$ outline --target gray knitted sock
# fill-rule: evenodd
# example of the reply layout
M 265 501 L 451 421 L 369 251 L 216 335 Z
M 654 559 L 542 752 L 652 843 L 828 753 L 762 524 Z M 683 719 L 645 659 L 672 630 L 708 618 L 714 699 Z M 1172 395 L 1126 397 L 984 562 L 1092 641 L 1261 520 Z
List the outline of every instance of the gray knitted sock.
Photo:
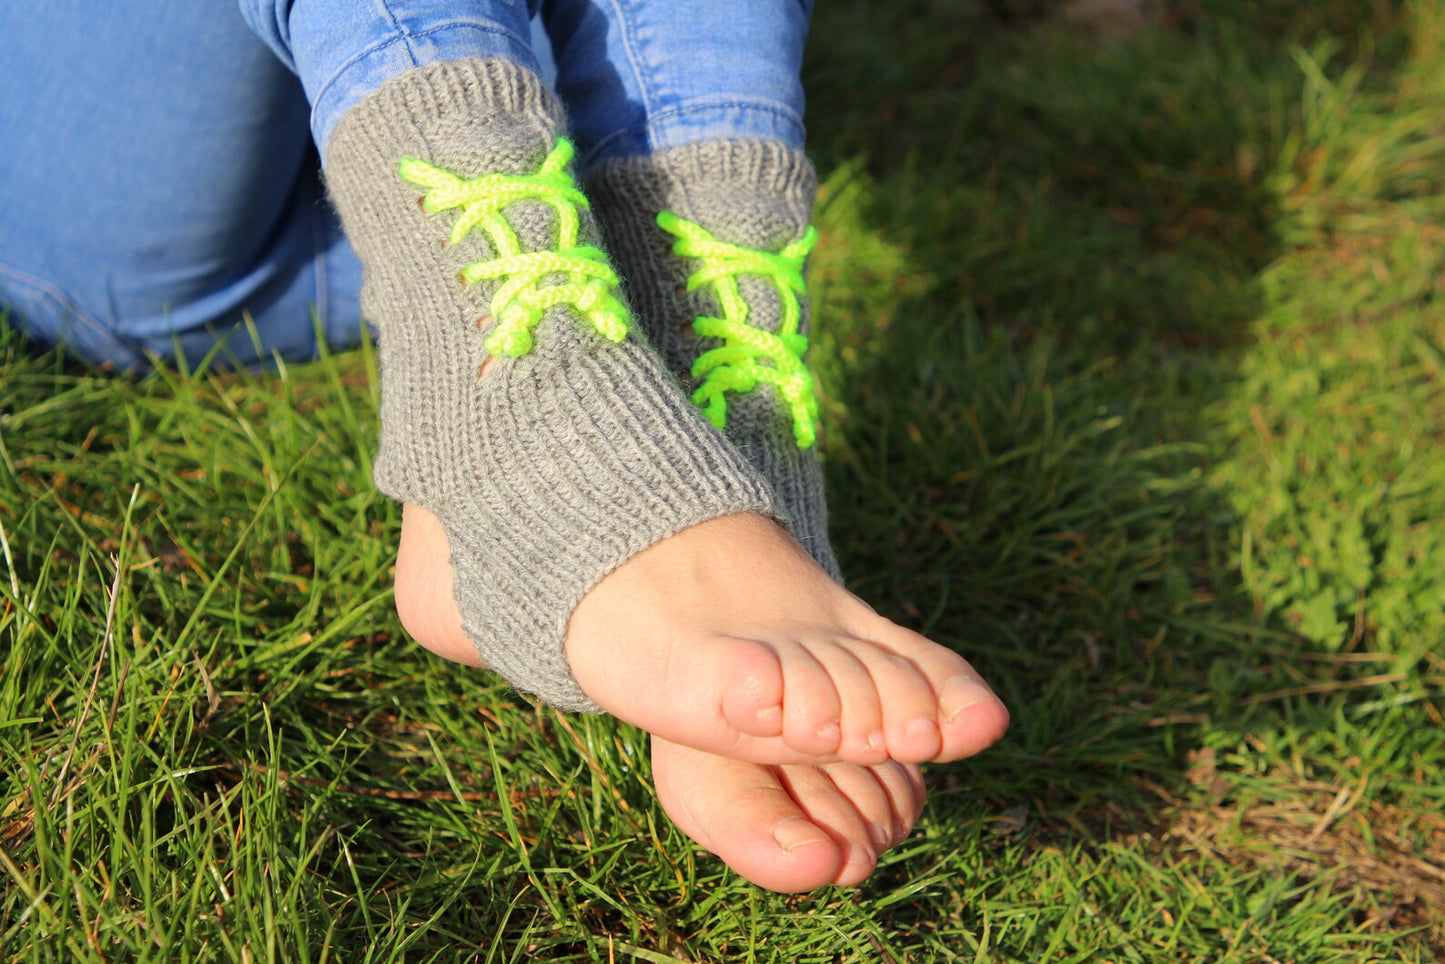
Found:
M 563 248 L 571 210 L 580 245 L 596 244 L 596 228 L 565 167 L 568 144 L 558 139 L 562 115 L 554 97 L 533 74 L 507 61 L 469 59 L 423 66 L 391 80 L 347 113 L 334 132 L 326 155 L 329 185 L 349 236 L 364 265 L 363 307 L 379 330 L 382 391 L 381 440 L 374 476 L 383 493 L 427 507 L 439 517 L 450 543 L 463 628 L 487 663 L 516 686 L 564 709 L 597 709 L 573 680 L 562 649 L 568 618 L 585 593 L 631 555 L 689 526 L 730 512 L 778 513 L 765 483 L 685 399 L 639 331 L 622 336 L 630 322 L 599 249 L 574 249 L 529 268 L 527 254 Z M 539 170 L 556 206 L 536 197 Z M 547 298 L 571 291 L 570 303 L 547 306 Z M 489 347 L 502 353 L 482 378 Z
M 691 144 L 650 155 L 605 161 L 587 175 L 588 187 L 629 298 L 669 367 L 680 376 L 689 395 L 705 382 L 691 374 L 695 361 L 711 350 L 731 343 L 728 338 L 700 337 L 692 330 L 695 318 L 726 314 L 718 286 L 704 282 L 687 291 L 692 273 L 730 257 L 722 247 L 715 250 L 717 258 L 680 256 L 674 249 L 679 237 L 658 225 L 659 212 L 668 212 L 694 223 L 723 244 L 778 254 L 793 244 L 795 255 L 808 247 L 797 243 L 808 231 L 817 179 L 805 155 L 776 141 L 725 140 Z M 816 443 L 801 448 L 798 425 L 812 416 L 789 404 L 784 392 L 767 381 L 718 372 L 713 378 L 743 390 L 724 392 L 724 433 L 773 486 L 794 536 L 837 581 L 843 581 L 827 535 L 826 501 Z M 738 291 L 746 303 L 747 325 L 776 334 L 784 324 L 786 294 L 764 275 L 749 274 L 745 265 L 735 276 Z M 808 334 L 807 298 L 800 297 L 799 334 Z M 775 357 L 792 366 L 777 341 L 772 344 Z M 717 406 L 710 389 L 699 402 Z M 764 357 L 757 364 L 774 368 L 775 360 Z

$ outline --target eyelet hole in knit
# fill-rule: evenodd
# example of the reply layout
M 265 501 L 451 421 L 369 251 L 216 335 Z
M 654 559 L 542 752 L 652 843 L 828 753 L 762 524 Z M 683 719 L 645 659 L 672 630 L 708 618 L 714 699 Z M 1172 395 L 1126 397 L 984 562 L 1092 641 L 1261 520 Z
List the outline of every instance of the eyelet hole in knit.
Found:
M 687 278 L 687 292 L 708 288 L 722 311 L 722 317 L 701 316 L 688 323 L 698 337 L 720 339 L 724 344 L 701 355 L 694 363 L 690 375 L 702 380 L 691 397 L 713 425 L 722 430 L 726 425 L 729 394 L 745 394 L 765 384 L 775 387 L 791 418 L 794 440 L 800 449 L 808 449 L 816 440 L 818 412 L 812 377 L 803 361 L 808 339 L 799 332 L 802 317 L 801 298 L 805 291 L 803 266 L 818 237 L 811 225 L 803 236 L 776 253 L 726 243 L 699 225 L 664 210 L 656 217 L 659 226 L 677 239 L 672 249 L 678 256 L 700 261 L 699 267 Z M 748 324 L 750 308 L 739 287 L 738 276 L 757 276 L 775 287 L 783 316 L 777 333 Z

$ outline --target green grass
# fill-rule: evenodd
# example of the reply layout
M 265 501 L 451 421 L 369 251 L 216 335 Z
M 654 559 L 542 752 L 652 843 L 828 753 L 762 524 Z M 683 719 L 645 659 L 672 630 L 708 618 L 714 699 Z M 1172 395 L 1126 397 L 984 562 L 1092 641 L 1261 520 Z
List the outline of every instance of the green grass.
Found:
M 1163 4 L 1150 30 L 1107 48 L 1054 21 L 1051 3 L 836 2 L 820 5 L 807 71 L 814 153 L 825 181 L 814 264 L 835 540 L 856 592 L 974 658 L 1015 711 L 1010 736 L 979 759 L 929 770 L 931 803 L 920 828 L 862 889 L 783 898 L 749 887 L 678 835 L 651 799 L 644 739 L 626 727 L 534 709 L 488 677 L 446 666 L 406 641 L 391 610 L 388 580 L 400 512 L 369 487 L 376 409 L 374 358 L 364 350 L 272 376 L 157 372 L 137 382 L 86 372 L 0 333 L 0 960 L 331 961 L 1433 961 L 1445 953 L 1445 379 L 1445 42 L 1445 9 L 1432 0 L 1195 0 Z

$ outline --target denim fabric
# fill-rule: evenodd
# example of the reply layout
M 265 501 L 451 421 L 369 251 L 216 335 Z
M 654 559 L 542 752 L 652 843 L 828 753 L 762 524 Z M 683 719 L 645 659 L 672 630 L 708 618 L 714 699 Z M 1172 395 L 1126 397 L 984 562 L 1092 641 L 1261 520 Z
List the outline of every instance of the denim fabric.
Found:
M 800 71 L 812 0 L 551 0 L 544 5 L 544 16 L 558 70 L 556 88 L 567 108 L 584 166 L 605 158 L 643 154 L 705 140 L 735 137 L 774 138 L 800 150 L 804 147 L 803 98 Z
M 642 153 L 706 139 L 749 136 L 774 139 L 802 148 L 803 96 L 799 75 L 812 0 L 372 0 L 239 0 L 246 20 L 279 59 L 299 75 L 312 108 L 311 129 L 322 148 L 339 117 L 382 82 L 415 65 L 467 56 L 503 56 L 539 72 L 543 69 L 531 40 L 530 19 L 540 16 L 551 43 L 558 91 L 566 106 L 585 163 L 602 158 Z
M 383 82 L 417 65 L 465 57 L 506 57 L 535 71 L 541 69 L 532 48 L 530 20 L 541 0 L 536 0 L 477 0 L 239 0 L 245 21 L 287 67 L 298 75 L 312 109 L 310 121 L 313 138 L 323 149 L 336 122 L 352 107 Z
M 0 127 L 4 139 L 0 183 L 0 306 L 38 342 L 66 344 L 80 358 L 127 367 L 142 364 L 147 352 L 170 358 L 174 338 L 193 361 L 225 338 L 224 352 L 243 365 L 276 351 L 289 358 L 309 358 L 317 349 L 311 313 L 317 311 L 327 339 L 341 344 L 359 335 L 359 268 L 325 201 L 306 124 L 307 105 L 297 80 L 247 28 L 233 6 L 204 3 L 97 4 L 88 0 L 50 0 L 43 4 L 0 4 L 0 36 L 6 39 L 0 65 Z M 258 353 L 242 321 L 250 316 L 263 347 Z
M 806 0 L 242 0 L 237 5 L 164 0 L 142 5 L 49 0 L 42 4 L 1 4 L 0 124 L 5 140 L 0 179 L 0 309 L 39 342 L 65 345 L 79 357 L 124 368 L 144 365 L 147 356 L 199 358 L 217 348 L 230 364 L 315 357 L 320 337 L 335 348 L 358 339 L 360 266 L 326 202 L 313 143 L 322 145 L 340 116 L 378 85 L 415 65 L 465 56 L 500 56 L 555 77 L 585 163 L 719 137 L 764 137 L 802 147 L 802 92 L 798 77 L 810 6 Z M 545 23 L 555 59 L 535 52 L 535 17 Z

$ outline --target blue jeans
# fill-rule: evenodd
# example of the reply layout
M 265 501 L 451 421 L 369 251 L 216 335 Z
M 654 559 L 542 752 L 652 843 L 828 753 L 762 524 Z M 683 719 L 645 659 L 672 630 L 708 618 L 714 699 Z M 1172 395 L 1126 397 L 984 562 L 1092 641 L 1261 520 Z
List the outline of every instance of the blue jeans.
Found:
M 5 139 L 0 182 L 0 310 L 38 342 L 64 345 L 78 357 L 123 368 L 145 365 L 147 356 L 200 358 L 214 351 L 230 364 L 314 358 L 322 341 L 335 348 L 358 340 L 360 268 L 324 196 L 317 157 L 337 119 L 379 84 L 416 65 L 468 56 L 505 57 L 550 77 L 567 108 L 582 165 L 719 137 L 763 137 L 803 147 L 800 63 L 812 0 L 246 0 L 237 6 L 189 1 L 142 5 L 49 0 L 44 3 L 0 4 L 0 129 Z M 544 24 L 553 57 L 537 54 L 534 19 Z

